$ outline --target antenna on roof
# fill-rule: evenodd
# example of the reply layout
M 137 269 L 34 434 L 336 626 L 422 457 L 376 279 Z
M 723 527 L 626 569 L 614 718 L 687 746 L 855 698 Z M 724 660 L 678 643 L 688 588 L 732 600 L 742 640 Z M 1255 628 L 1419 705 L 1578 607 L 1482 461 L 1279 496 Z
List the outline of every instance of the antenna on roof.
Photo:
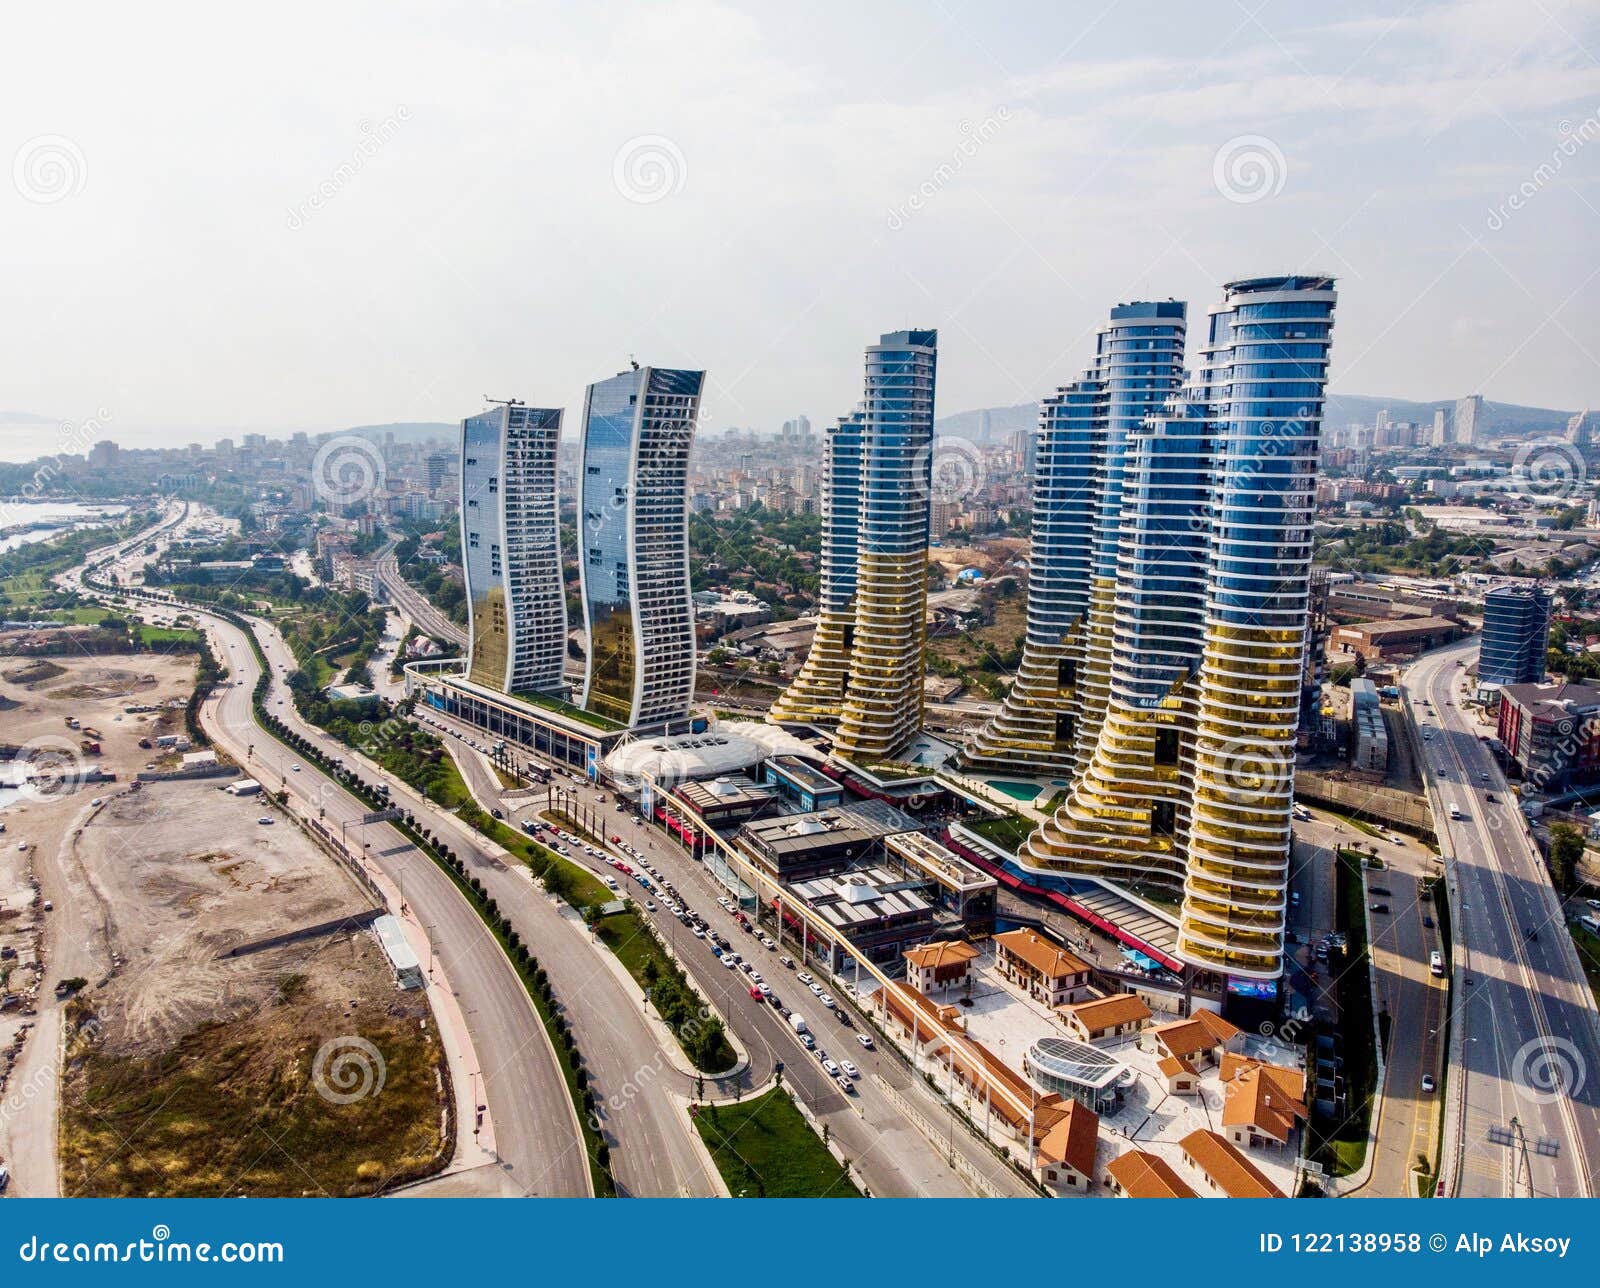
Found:
M 635 355 L 630 353 L 629 358 L 631 368 L 634 372 L 640 370 L 640 365 L 636 360 Z

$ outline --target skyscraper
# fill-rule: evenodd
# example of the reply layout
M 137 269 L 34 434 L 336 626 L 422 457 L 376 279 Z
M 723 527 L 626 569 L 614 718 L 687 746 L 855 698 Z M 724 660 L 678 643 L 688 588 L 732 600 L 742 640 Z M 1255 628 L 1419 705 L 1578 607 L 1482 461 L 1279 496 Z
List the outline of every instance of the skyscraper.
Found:
M 922 713 L 937 335 L 932 329 L 888 332 L 866 350 L 865 396 L 859 411 L 829 430 L 827 478 L 824 483 L 825 539 L 823 599 L 817 635 L 802 671 L 773 709 L 772 717 L 780 722 L 837 723 L 834 750 L 846 758 L 883 758 L 902 750 L 919 730 Z
M 586 676 L 581 704 L 592 712 L 633 727 L 687 716 L 693 698 L 696 654 L 688 552 L 688 466 L 705 372 L 637 367 L 588 387 L 582 436 L 579 511 L 580 570 L 587 642 Z
M 567 627 L 557 520 L 556 458 L 563 412 L 507 404 L 463 420 L 461 431 L 461 540 L 469 617 L 470 657 L 468 675 L 473 682 L 508 694 L 561 692 Z
M 1035 562 L 1048 577 L 1030 603 L 1030 627 L 1058 611 L 1081 624 L 1024 649 L 1025 673 L 996 723 L 967 750 L 993 762 L 1033 755 L 1025 734 L 1042 737 L 1054 712 L 1058 733 L 1050 751 L 1071 775 L 1066 800 L 1024 846 L 1020 861 L 1035 869 L 1182 892 L 1178 955 L 1193 964 L 1243 978 L 1274 979 L 1281 974 L 1294 747 L 1308 630 L 1313 492 L 1335 295 L 1330 278 L 1274 277 L 1231 283 L 1210 318 L 1198 376 L 1182 394 L 1174 389 L 1182 364 L 1183 306 L 1125 306 L 1112 316 L 1089 379 L 1061 393 L 1089 403 L 1090 517 L 1085 533 L 1081 496 L 1070 511 L 1077 519 L 1060 543 L 1087 552 L 1087 603 L 1083 570 L 1059 577 L 1048 526 L 1036 537 Z M 1051 487 L 1073 475 L 1046 462 L 1047 439 L 1041 438 L 1040 484 Z M 1058 662 L 1054 692 L 1043 659 Z
M 425 458 L 426 480 L 427 489 L 431 493 L 437 493 L 443 485 L 447 477 L 452 463 L 450 454 L 442 451 L 429 453 Z
M 1332 279 L 1294 275 L 1228 283 L 1223 303 L 1211 313 L 1201 372 L 1216 428 L 1203 652 L 1194 748 L 1192 810 L 1184 834 L 1187 867 L 1177 953 L 1189 962 L 1241 977 L 1275 979 L 1282 974 L 1296 728 L 1309 623 L 1314 491 L 1336 295 Z
M 863 415 L 858 411 L 825 429 L 821 510 L 823 523 L 817 631 L 802 668 L 772 708 L 772 718 L 782 723 L 834 725 L 839 720 L 848 683 L 855 626 L 855 602 L 861 502 L 861 458 Z
M 1477 683 L 1482 688 L 1542 682 L 1546 669 L 1552 592 L 1545 587 L 1512 583 L 1493 588 L 1486 594 Z
M 1454 413 L 1455 442 L 1459 444 L 1473 445 L 1477 443 L 1480 430 L 1479 421 L 1481 415 L 1483 399 L 1478 393 L 1457 400 Z
M 1110 647 L 1122 514 L 1122 480 L 1129 434 L 1173 396 L 1182 378 L 1186 306 L 1176 301 L 1119 304 L 1097 336 L 1094 363 L 1082 379 L 1042 402 L 1037 447 L 1027 627 L 1017 675 L 998 715 L 967 742 L 965 758 L 976 765 L 1067 773 L 1077 761 L 1080 747 L 1091 752 L 1109 684 Z

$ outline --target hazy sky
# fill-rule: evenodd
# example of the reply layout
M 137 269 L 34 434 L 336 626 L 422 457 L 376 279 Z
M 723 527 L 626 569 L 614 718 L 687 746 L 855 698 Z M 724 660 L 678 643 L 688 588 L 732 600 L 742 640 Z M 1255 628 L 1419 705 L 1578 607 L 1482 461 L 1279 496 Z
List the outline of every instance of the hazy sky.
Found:
M 878 332 L 909 324 L 941 329 L 939 412 L 1026 401 L 1075 376 L 1089 359 L 1088 336 L 1112 302 L 1176 294 L 1202 316 L 1226 278 L 1305 269 L 1341 277 L 1333 385 L 1340 391 L 1429 398 L 1479 391 L 1496 400 L 1568 407 L 1600 403 L 1600 3 L 1535 0 L 1457 4 L 1127 3 L 515 4 L 323 3 L 254 6 L 102 3 L 8 5 L 0 65 L 0 269 L 0 409 L 79 419 L 104 412 L 107 436 L 133 442 L 158 425 L 192 436 L 463 416 L 487 394 L 579 409 L 583 384 L 640 361 L 708 368 L 707 423 L 769 427 L 802 410 L 819 420 L 849 410 L 860 394 L 860 351 Z

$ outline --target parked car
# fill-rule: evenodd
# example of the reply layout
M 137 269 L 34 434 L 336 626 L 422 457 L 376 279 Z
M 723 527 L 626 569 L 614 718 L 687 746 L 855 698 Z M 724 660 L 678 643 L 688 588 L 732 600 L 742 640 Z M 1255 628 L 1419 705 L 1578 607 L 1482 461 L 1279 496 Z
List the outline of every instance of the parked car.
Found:
M 857 1035 L 857 1041 L 863 1048 L 869 1050 L 874 1048 L 875 1044 L 873 1038 L 868 1034 L 862 1033 Z
M 1379 902 L 1375 902 L 1370 905 L 1370 911 L 1376 914 L 1387 914 L 1390 910 L 1388 904 Z
M 1426 1093 L 1433 1093 L 1436 1089 L 1436 1081 L 1432 1073 L 1422 1075 L 1421 1084 L 1421 1090 Z

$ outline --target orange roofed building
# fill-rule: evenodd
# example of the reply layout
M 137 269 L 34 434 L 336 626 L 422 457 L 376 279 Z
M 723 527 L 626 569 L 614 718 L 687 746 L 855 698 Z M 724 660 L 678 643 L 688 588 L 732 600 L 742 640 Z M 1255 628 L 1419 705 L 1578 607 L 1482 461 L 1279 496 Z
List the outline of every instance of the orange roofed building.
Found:
M 1135 1198 L 1197 1198 L 1197 1194 L 1163 1158 L 1145 1151 L 1135 1150 L 1117 1156 L 1106 1168 L 1108 1184 L 1114 1193 L 1120 1197 Z
M 1035 930 L 1024 928 L 995 935 L 996 965 L 1004 977 L 1023 988 L 1032 996 L 1053 1008 L 1080 1000 L 1088 995 L 1091 967 L 1086 962 Z
M 1223 1057 L 1219 1076 L 1226 1089 L 1222 1119 L 1223 1134 L 1236 1145 L 1286 1146 L 1298 1123 L 1308 1118 L 1308 1109 L 1304 1101 L 1306 1079 L 1303 1071 L 1269 1063 L 1227 1052 Z
M 1231 1198 L 1282 1198 L 1286 1196 L 1252 1162 L 1217 1132 L 1202 1129 L 1192 1132 L 1180 1142 L 1185 1159 L 1202 1174 L 1208 1187 L 1218 1195 Z

